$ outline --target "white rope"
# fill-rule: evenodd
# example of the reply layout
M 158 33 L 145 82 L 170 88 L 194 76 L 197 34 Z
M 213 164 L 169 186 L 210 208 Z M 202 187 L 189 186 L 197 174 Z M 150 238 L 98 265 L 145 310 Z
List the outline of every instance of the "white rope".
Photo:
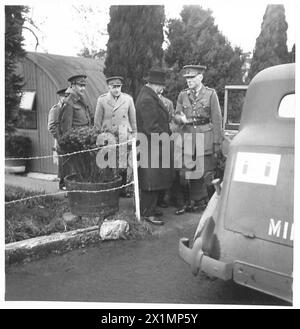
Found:
M 81 190 L 74 190 L 57 192 L 39 195 L 37 195 L 25 198 L 15 200 L 11 201 L 5 202 L 5 205 L 10 204 L 11 204 L 28 200 L 33 199 L 40 197 L 50 196 L 62 194 L 78 192 L 79 193 L 96 193 L 107 192 L 117 190 L 134 184 L 134 181 L 131 182 L 121 186 L 109 189 L 95 191 Z
M 63 157 L 86 152 L 90 152 L 105 148 L 112 147 L 114 147 L 130 143 L 134 140 L 132 139 L 125 142 L 120 143 L 116 144 L 103 146 L 91 149 L 78 151 L 70 153 L 63 154 L 59 154 L 43 156 L 31 157 L 9 158 L 5 158 L 5 161 L 10 160 L 32 160 L 49 158 L 56 157 Z

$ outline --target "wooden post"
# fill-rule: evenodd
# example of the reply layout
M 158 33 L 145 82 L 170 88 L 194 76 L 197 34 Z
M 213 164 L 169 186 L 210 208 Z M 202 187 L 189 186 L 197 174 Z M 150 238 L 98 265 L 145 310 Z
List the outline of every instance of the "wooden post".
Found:
M 140 207 L 139 190 L 138 177 L 137 158 L 137 157 L 136 138 L 134 137 L 132 141 L 132 161 L 133 171 L 134 187 L 135 201 L 136 213 L 136 217 L 139 222 L 141 220 L 140 213 Z

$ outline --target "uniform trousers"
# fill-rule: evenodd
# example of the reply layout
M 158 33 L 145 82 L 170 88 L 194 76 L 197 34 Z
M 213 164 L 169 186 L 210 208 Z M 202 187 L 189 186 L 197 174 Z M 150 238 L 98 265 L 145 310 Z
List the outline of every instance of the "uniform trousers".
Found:
M 151 216 L 155 216 L 158 199 L 161 190 L 148 191 L 146 190 L 141 190 L 140 200 L 141 212 L 141 216 L 147 217 Z

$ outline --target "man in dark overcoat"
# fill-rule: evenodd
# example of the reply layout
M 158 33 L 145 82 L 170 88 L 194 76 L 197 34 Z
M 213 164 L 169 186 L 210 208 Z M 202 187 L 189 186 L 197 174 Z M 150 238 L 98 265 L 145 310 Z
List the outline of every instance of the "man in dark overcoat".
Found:
M 165 223 L 158 218 L 163 213 L 156 208 L 160 191 L 165 190 L 170 188 L 172 183 L 172 173 L 170 166 L 165 168 L 163 156 L 166 157 L 170 156 L 167 151 L 167 143 L 170 143 L 169 138 L 163 143 L 154 143 L 151 145 L 152 134 L 154 133 L 170 135 L 169 122 L 169 114 L 167 109 L 158 95 L 160 94 L 165 84 L 165 72 L 161 70 L 151 70 L 149 73 L 148 82 L 141 90 L 137 98 L 136 103 L 137 131 L 144 134 L 147 138 L 148 144 L 146 150 L 140 149 L 140 153 L 148 152 L 148 168 L 139 167 L 139 186 L 141 190 L 141 215 L 145 220 L 154 224 L 161 225 Z M 151 165 L 151 155 L 159 160 L 159 166 L 155 167 Z

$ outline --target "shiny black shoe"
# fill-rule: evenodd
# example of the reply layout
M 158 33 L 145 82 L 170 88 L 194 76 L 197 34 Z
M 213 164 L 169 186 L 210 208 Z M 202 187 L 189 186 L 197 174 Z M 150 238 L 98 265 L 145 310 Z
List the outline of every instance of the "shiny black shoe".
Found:
M 144 219 L 144 220 L 152 224 L 157 225 L 164 225 L 164 221 L 161 220 L 154 216 L 146 216 L 142 218 Z
M 178 208 L 175 212 L 176 215 L 181 215 L 185 213 L 186 211 L 186 207 L 185 206 L 181 208 Z

